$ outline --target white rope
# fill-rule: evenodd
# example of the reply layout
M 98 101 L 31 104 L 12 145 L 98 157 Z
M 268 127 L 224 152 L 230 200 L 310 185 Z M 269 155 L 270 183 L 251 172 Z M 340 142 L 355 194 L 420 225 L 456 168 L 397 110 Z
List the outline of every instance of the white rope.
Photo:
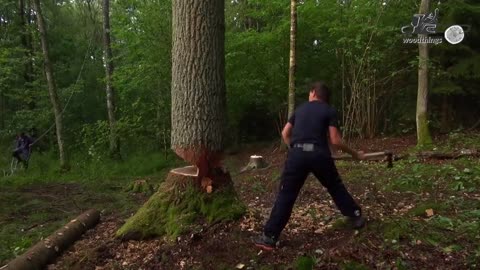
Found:
M 79 73 L 75 82 L 74 85 L 75 86 L 77 85 L 81 77 L 86 61 L 87 58 L 90 51 L 91 47 L 94 37 L 93 33 L 91 38 L 80 69 Z M 32 146 L 49 133 L 56 125 L 55 121 L 43 134 L 34 140 L 31 144 L 31 146 Z M 72 91 L 72 92 L 68 99 L 67 100 L 63 109 L 60 113 L 60 116 L 62 116 L 69 104 L 75 92 L 76 91 Z
M 75 86 L 77 85 L 80 79 L 88 56 L 93 42 L 94 37 L 93 33 L 91 38 L 80 69 L 79 73 L 75 82 L 74 85 Z M 10 172 L 3 170 L 4 177 L 6 176 L 13 175 L 17 169 L 18 163 L 15 158 L 12 158 L 12 160 L 10 166 Z M 32 146 L 45 136 L 55 127 L 56 123 L 53 123 L 45 132 L 31 143 L 30 146 Z M 66 102 L 64 107 L 60 114 L 60 116 L 62 116 L 69 104 L 75 92 L 76 91 L 72 91 L 71 95 L 69 97 Z

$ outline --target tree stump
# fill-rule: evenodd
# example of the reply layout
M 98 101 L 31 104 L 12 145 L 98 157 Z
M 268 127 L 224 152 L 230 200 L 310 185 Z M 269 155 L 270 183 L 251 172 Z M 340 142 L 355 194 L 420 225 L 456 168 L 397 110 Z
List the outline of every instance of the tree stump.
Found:
M 171 170 L 157 191 L 150 198 L 117 232 L 117 237 L 126 240 L 139 240 L 159 236 L 167 236 L 167 239 L 174 239 L 179 235 L 189 230 L 196 220 L 205 220 L 209 223 L 238 219 L 245 213 L 245 207 L 238 198 L 234 189 L 229 173 L 219 169 L 211 170 L 208 177 L 199 178 L 199 169 L 195 166 L 188 166 Z
M 253 155 L 250 157 L 249 163 L 240 171 L 243 172 L 244 172 L 248 170 L 259 169 L 266 168 L 268 165 L 264 159 L 263 156 Z

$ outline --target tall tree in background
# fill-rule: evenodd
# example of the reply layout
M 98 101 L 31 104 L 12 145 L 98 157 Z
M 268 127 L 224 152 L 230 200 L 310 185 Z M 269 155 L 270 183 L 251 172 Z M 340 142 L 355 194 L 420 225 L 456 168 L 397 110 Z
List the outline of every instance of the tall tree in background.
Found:
M 417 140 L 417 146 L 424 146 L 432 143 L 431 136 L 429 131 L 428 122 L 427 108 L 428 100 L 428 76 L 429 48 L 428 43 L 419 43 L 419 56 L 418 79 L 417 107 L 416 112 Z M 421 0 L 419 14 L 426 14 L 429 12 L 430 4 L 430 0 Z M 427 37 L 424 35 L 419 35 L 419 38 Z
M 296 44 L 297 22 L 297 5 L 296 0 L 291 0 L 291 9 L 290 32 L 290 46 L 289 69 L 289 81 L 288 104 L 288 118 L 294 113 L 295 105 L 295 82 L 296 60 Z
M 116 109 L 114 100 L 115 98 L 115 94 L 113 84 L 113 75 L 114 67 L 112 57 L 111 41 L 110 32 L 110 17 L 109 13 L 110 7 L 110 0 L 103 0 L 103 29 L 104 63 L 106 74 L 106 96 L 107 104 L 108 116 L 110 131 L 110 155 L 115 158 L 120 158 L 120 145 L 118 133 L 116 127 L 116 120 L 115 113 Z
M 20 25 L 20 38 L 25 57 L 25 64 L 23 76 L 26 89 L 32 89 L 32 84 L 34 80 L 34 76 L 33 59 L 34 55 L 32 43 L 31 33 L 28 26 L 31 22 L 31 15 L 30 8 L 27 4 L 25 0 L 19 0 L 19 8 L 18 12 Z M 34 109 L 36 107 L 35 103 L 35 99 L 28 99 L 28 106 L 30 110 Z
M 53 72 L 52 64 L 50 60 L 49 49 L 45 22 L 42 13 L 41 9 L 40 0 L 34 0 L 33 3 L 36 11 L 36 15 L 41 44 L 42 49 L 44 58 L 44 70 L 46 77 L 49 93 L 50 98 L 55 118 L 56 134 L 60 160 L 60 165 L 62 169 L 66 169 L 68 167 L 64 144 L 63 133 L 62 112 L 60 103 L 57 92 L 57 88 Z

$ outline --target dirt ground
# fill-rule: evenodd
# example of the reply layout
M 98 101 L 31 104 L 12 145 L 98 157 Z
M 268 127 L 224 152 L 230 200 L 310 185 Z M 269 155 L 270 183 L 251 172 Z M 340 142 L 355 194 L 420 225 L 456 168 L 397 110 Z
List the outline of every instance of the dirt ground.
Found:
M 339 162 L 338 167 L 347 187 L 362 206 L 368 221 L 366 228 L 356 231 L 347 227 L 328 194 L 316 179 L 310 176 L 300 195 L 289 223 L 281 236 L 279 248 L 272 252 L 260 251 L 253 246 L 252 238 L 260 232 L 274 202 L 286 150 L 272 144 L 267 146 L 251 146 L 234 155 L 229 156 L 226 163 L 230 170 L 239 196 L 248 207 L 247 214 L 239 221 L 210 225 L 204 224 L 202 232 L 192 232 L 177 239 L 174 243 L 159 239 L 123 242 L 114 238 L 115 233 L 127 217 L 114 214 L 103 215 L 100 224 L 88 232 L 53 264 L 48 266 L 49 270 L 64 269 L 261 269 L 310 269 L 300 266 L 301 258 L 309 257 L 314 261 L 315 269 L 474 269 L 479 258 L 472 254 L 479 241 L 451 232 L 445 232 L 461 243 L 462 249 L 446 252 L 445 246 L 425 243 L 419 230 L 417 235 L 403 220 L 416 223 L 422 229 L 429 225 L 429 219 L 421 215 L 415 216 L 409 213 L 427 199 L 437 201 L 447 196 L 439 186 L 435 192 L 386 190 L 382 187 L 392 176 L 385 163 L 373 162 Z M 387 150 L 402 153 L 414 145 L 415 137 L 404 137 L 366 140 L 354 143 L 363 150 L 369 152 Z M 252 154 L 263 155 L 269 164 L 269 168 L 239 173 Z M 461 193 L 459 197 L 479 202 L 480 196 L 477 191 Z M 137 199 L 140 206 L 147 198 Z M 401 170 L 397 169 L 396 174 L 401 176 Z M 454 210 L 446 209 L 445 215 Z

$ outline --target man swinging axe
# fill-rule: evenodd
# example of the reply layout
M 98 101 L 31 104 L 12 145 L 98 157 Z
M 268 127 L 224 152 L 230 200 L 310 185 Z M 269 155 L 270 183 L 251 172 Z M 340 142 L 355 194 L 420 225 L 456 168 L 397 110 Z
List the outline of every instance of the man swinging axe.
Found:
M 299 107 L 289 119 L 282 132 L 282 136 L 285 143 L 290 146 L 282 175 L 280 188 L 269 219 L 264 228 L 264 232 L 254 241 L 256 246 L 265 250 L 273 250 L 282 231 L 288 222 L 296 199 L 309 173 L 313 173 L 314 175 L 328 191 L 336 205 L 343 215 L 347 217 L 353 228 L 360 229 L 365 225 L 365 220 L 362 216 L 361 209 L 346 189 L 338 173 L 329 148 L 329 139 L 332 146 L 350 154 L 354 158 L 359 160 L 364 159 L 364 153 L 355 151 L 343 143 L 338 127 L 336 110 L 328 105 L 330 93 L 328 87 L 322 82 L 313 82 L 309 88 L 309 101 Z

